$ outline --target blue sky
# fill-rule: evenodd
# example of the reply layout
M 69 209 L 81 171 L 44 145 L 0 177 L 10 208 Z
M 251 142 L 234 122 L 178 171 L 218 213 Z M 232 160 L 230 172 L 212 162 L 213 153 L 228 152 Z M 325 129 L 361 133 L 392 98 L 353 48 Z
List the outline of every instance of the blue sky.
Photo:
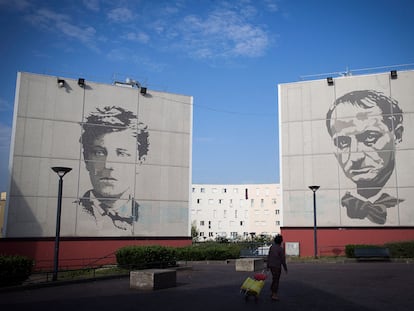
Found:
M 88 80 L 105 83 L 132 78 L 151 89 L 194 96 L 193 133 L 193 183 L 279 183 L 278 109 L 277 84 L 300 81 L 303 76 L 363 69 L 414 63 L 414 0 L 349 0 L 345 1 L 325 0 L 265 0 L 211 1 L 183 0 L 172 1 L 152 0 L 68 0 L 56 1 L 0 0 L 0 191 L 7 191 L 9 151 L 16 77 L 18 71 L 74 78 L 83 77 Z

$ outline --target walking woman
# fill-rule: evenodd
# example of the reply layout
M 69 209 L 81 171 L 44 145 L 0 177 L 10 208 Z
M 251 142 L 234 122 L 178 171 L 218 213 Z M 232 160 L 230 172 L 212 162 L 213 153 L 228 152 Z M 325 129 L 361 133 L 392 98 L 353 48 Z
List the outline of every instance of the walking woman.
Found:
M 281 245 L 283 241 L 283 237 L 281 235 L 277 235 L 274 239 L 274 242 L 270 248 L 267 259 L 267 266 L 271 271 L 272 275 L 272 279 L 271 288 L 272 294 L 271 298 L 276 301 L 279 300 L 277 295 L 279 286 L 279 282 L 282 266 L 287 274 L 288 272 L 287 266 L 286 264 L 285 253 L 284 249 Z

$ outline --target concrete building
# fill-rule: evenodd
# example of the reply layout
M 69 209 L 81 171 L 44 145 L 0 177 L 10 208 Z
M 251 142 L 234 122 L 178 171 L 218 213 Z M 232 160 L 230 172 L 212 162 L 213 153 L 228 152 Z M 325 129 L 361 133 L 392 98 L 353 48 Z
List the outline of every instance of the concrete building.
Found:
M 286 242 L 298 242 L 302 255 L 313 255 L 314 215 L 317 219 L 318 254 L 339 254 L 347 244 L 381 244 L 392 241 L 410 240 L 414 238 L 414 167 L 413 163 L 414 153 L 414 71 L 392 71 L 384 73 L 330 77 L 324 79 L 283 84 L 279 84 L 280 164 L 284 215 L 282 233 Z M 313 192 L 308 188 L 313 185 L 320 186 L 314 201 Z
M 0 201 L 0 237 L 4 236 L 3 235 L 4 217 L 5 212 L 5 208 L 7 193 L 5 192 L 1 192 Z
M 245 239 L 253 235 L 269 235 L 273 236 L 280 232 L 281 221 L 283 216 L 280 195 L 280 184 L 239 184 L 235 185 L 213 184 L 193 184 L 190 212 L 190 217 L 191 225 L 197 229 L 199 234 L 199 240 L 213 240 L 219 237 L 227 238 L 233 240 Z
M 14 113 L 9 166 L 10 176 L 4 215 L 3 238 L 0 247 L 4 252 L 24 254 L 46 264 L 52 258 L 54 237 L 58 227 L 62 242 L 60 256 L 64 260 L 103 258 L 122 245 L 139 244 L 188 245 L 191 241 L 188 212 L 190 203 L 191 177 L 192 109 L 194 99 L 190 96 L 161 92 L 143 87 L 135 81 L 119 82 L 115 81 L 111 84 L 96 83 L 83 78 L 76 79 L 19 72 L 17 76 Z M 62 168 L 70 170 L 65 176 L 61 196 L 61 209 L 56 208 Z

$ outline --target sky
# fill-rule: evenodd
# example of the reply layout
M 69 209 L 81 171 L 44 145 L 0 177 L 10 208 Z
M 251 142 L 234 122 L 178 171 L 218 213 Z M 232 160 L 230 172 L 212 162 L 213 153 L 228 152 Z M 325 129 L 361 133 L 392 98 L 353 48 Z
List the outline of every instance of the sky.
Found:
M 13 111 L 16 80 L 18 71 L 72 78 L 82 77 L 90 81 L 110 84 L 130 77 L 149 89 L 193 96 L 192 184 L 280 183 L 279 164 L 278 84 L 296 82 L 306 79 L 320 79 L 346 72 L 354 74 L 414 68 L 414 1 L 408 0 L 236 0 L 128 0 L 64 0 L 58 1 L 0 0 L 0 191 L 8 191 L 10 142 L 13 123 Z

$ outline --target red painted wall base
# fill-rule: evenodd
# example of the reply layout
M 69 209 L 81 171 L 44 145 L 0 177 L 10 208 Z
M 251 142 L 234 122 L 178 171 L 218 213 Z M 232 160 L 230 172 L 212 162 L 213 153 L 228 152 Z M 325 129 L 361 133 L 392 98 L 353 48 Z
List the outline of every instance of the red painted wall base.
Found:
M 90 267 L 96 267 L 111 264 L 116 264 L 115 252 L 120 248 L 131 245 L 155 245 L 175 247 L 182 247 L 191 245 L 192 241 L 191 237 L 177 237 L 171 238 L 166 238 L 65 238 L 61 238 L 59 245 L 59 269 L 70 269 Z M 55 242 L 55 238 L 44 238 L 40 239 L 28 238 L 5 238 L 0 240 L 0 255 L 19 255 L 26 256 L 35 260 L 35 271 L 41 270 L 45 271 L 53 269 Z
M 409 227 L 405 228 L 399 227 L 369 228 L 327 228 L 321 227 L 316 229 L 317 243 L 317 256 L 334 256 L 345 255 L 345 246 L 349 244 L 365 244 L 382 245 L 389 242 L 410 241 L 414 241 L 414 227 Z M 314 228 L 283 227 L 281 230 L 284 242 L 299 242 L 299 257 L 305 257 L 314 256 Z

